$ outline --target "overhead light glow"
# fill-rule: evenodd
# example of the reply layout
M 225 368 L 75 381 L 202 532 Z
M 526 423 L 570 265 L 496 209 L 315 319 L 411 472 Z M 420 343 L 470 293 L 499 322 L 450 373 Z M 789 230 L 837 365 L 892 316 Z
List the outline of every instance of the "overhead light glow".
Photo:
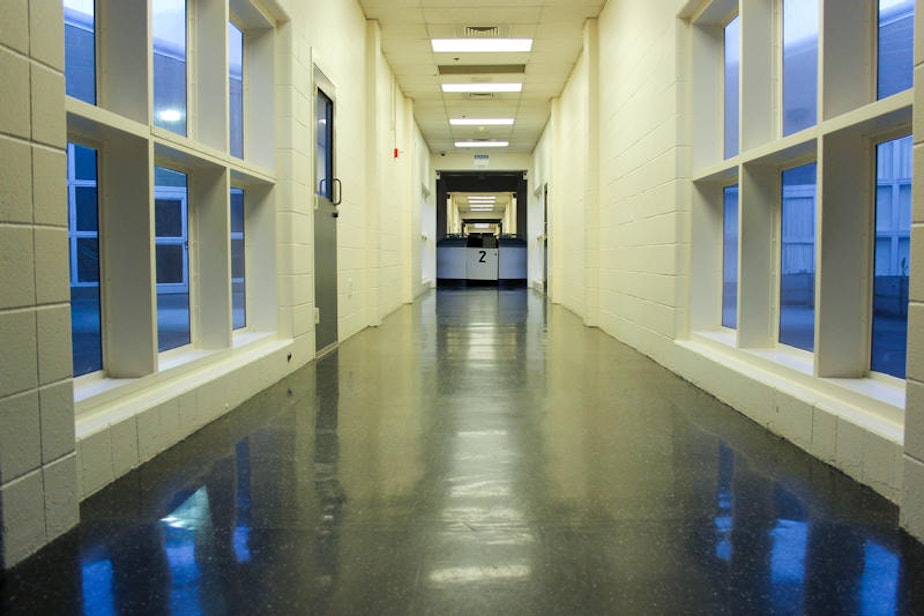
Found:
M 509 147 L 509 141 L 455 141 L 455 147 L 460 148 L 471 148 L 494 147 Z
M 522 91 L 523 83 L 451 83 L 449 84 L 442 84 L 442 90 L 446 93 L 517 93 Z
M 174 109 L 165 109 L 157 113 L 158 117 L 161 121 L 166 122 L 175 122 L 179 121 L 183 118 L 183 114 L 181 111 Z
M 466 198 L 469 202 L 478 201 L 489 201 L 493 202 L 496 201 L 497 197 L 492 195 L 470 195 Z
M 431 39 L 432 50 L 436 53 L 504 53 L 509 52 L 520 53 L 531 52 L 533 40 L 526 38 L 521 39 L 501 38 L 473 38 L 469 39 Z
M 513 125 L 516 121 L 512 118 L 487 118 L 483 119 L 463 118 L 454 118 L 450 120 L 450 124 L 454 126 L 490 126 Z

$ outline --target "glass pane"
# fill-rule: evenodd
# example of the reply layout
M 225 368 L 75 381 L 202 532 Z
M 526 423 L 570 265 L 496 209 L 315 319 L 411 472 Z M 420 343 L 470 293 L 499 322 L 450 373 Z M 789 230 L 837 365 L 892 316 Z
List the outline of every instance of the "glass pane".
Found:
M 740 17 L 736 17 L 725 27 L 725 54 L 724 65 L 725 103 L 724 107 L 725 113 L 725 158 L 730 158 L 737 155 L 739 151 L 739 103 L 740 47 Z
M 232 305 L 233 329 L 238 329 L 246 326 L 245 251 L 244 203 L 245 205 L 244 190 L 232 188 L 230 197 L 231 211 L 231 247 Z
M 77 253 L 77 278 L 79 282 L 86 282 L 99 283 L 99 242 L 97 237 L 82 237 L 76 239 Z
M 879 0 L 878 57 L 878 90 L 877 95 L 880 99 L 910 88 L 913 84 L 914 8 L 914 0 Z
M 184 255 L 185 247 L 181 244 L 159 244 L 156 246 L 157 280 L 157 284 L 182 284 L 185 279 Z
M 783 5 L 783 134 L 788 135 L 814 125 L 817 121 L 818 43 L 819 25 L 819 11 L 818 0 L 784 0 Z
M 97 180 L 97 159 L 96 150 L 78 145 L 74 145 L 73 150 L 73 155 L 75 171 L 75 179 L 80 180 L 87 180 L 95 183 Z
M 90 104 L 96 104 L 95 29 L 95 13 L 94 0 L 63 0 L 64 22 L 65 68 L 66 95 L 85 101 Z
M 86 167 L 95 171 L 96 150 L 68 143 L 68 155 L 76 164 L 68 164 L 69 206 L 71 212 L 69 233 L 70 243 L 72 353 L 74 376 L 102 370 L 102 352 L 99 253 L 96 175 L 85 174 L 81 179 L 81 186 L 76 188 L 73 170 L 77 165 L 75 161 L 93 159 L 93 164 Z
M 163 238 L 168 237 L 179 238 L 183 237 L 183 222 L 182 201 L 175 199 L 155 199 L 155 233 L 158 238 Z
M 724 188 L 723 244 L 722 326 L 732 328 L 737 328 L 738 263 L 738 228 L 739 210 L 738 185 Z
M 232 23 L 228 23 L 229 60 L 230 126 L 230 151 L 233 156 L 243 159 L 243 50 L 244 40 L 243 33 Z
M 904 379 L 906 372 L 908 296 L 910 269 L 910 230 L 906 224 L 912 215 L 910 201 L 903 193 L 903 188 L 910 186 L 909 172 L 900 165 L 884 165 L 880 163 L 876 165 L 879 170 L 876 210 L 876 229 L 873 304 L 873 315 L 871 357 L 871 370 Z M 895 159 L 905 158 L 910 154 L 912 143 L 910 136 L 877 145 L 877 158 L 882 159 L 888 156 Z
M 97 190 L 95 186 L 79 186 L 74 188 L 75 196 L 75 222 L 77 231 L 89 231 L 96 232 L 98 229 L 98 207 Z
M 780 320 L 779 342 L 811 352 L 814 348 L 815 242 L 816 163 L 806 165 L 787 170 L 782 173 L 782 210 L 781 219 L 782 239 L 781 243 Z
M 187 131 L 186 121 L 187 113 L 187 85 L 186 52 L 187 47 L 186 6 L 185 0 L 152 0 L 153 67 L 154 73 L 154 121 L 155 125 L 185 136 Z
M 333 136 L 333 103 L 324 93 L 319 91 L 317 98 L 317 139 L 316 168 L 317 192 L 321 196 L 331 200 L 333 193 L 332 183 L 333 171 L 333 154 L 332 150 Z
M 168 184 L 155 183 L 156 276 L 157 292 L 158 347 L 162 352 L 191 342 L 188 270 L 186 223 L 187 213 L 186 174 L 155 166 L 155 179 L 167 180 Z

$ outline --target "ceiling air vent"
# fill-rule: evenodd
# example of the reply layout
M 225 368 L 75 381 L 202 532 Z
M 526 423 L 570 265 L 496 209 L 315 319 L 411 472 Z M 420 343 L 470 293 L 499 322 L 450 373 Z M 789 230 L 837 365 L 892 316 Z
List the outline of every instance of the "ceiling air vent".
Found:
M 499 26 L 466 26 L 464 30 L 464 36 L 467 38 L 499 38 Z
M 494 98 L 494 93 L 469 93 L 467 98 L 474 100 L 489 100 Z

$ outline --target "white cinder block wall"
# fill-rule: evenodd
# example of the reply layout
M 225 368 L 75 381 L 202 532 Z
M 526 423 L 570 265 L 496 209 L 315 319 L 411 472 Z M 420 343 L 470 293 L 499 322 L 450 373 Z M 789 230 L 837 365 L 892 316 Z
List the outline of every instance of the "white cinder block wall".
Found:
M 679 0 L 610 0 L 593 28 L 585 32 L 585 41 L 598 49 L 585 49 L 564 92 L 553 104 L 553 116 L 533 156 L 544 178 L 582 177 L 580 167 L 596 157 L 600 167 L 593 187 L 582 189 L 552 181 L 552 298 L 617 338 L 638 349 L 720 398 L 762 425 L 901 504 L 903 525 L 917 536 L 924 539 L 924 335 L 924 268 L 913 268 L 909 333 L 908 395 L 906 422 L 901 412 L 885 402 L 837 388 L 819 379 L 707 345 L 689 333 L 691 218 L 689 24 L 677 17 L 683 3 Z M 923 262 L 924 193 L 916 189 L 913 249 Z M 596 315 L 588 290 L 596 264 L 599 283 L 599 301 Z M 917 11 L 917 72 L 922 72 L 922 12 Z M 599 137 L 585 152 L 574 152 L 574 143 L 587 140 L 585 132 Z M 916 128 L 916 162 L 922 162 L 921 129 Z M 585 96 L 596 97 L 598 108 L 581 100 Z M 596 219 L 601 233 L 595 238 L 591 226 Z M 924 175 L 924 164 L 917 164 L 916 175 Z
M 78 519 L 70 331 L 67 222 L 66 163 L 65 145 L 63 19 L 61 3 L 56 0 L 41 0 L 33 2 L 0 2 L 0 164 L 0 376 L 0 566 L 10 566 L 74 526 Z
M 261 303 L 259 327 L 223 349 L 195 349 L 160 363 L 158 371 L 135 379 L 83 381 L 72 380 L 65 146 L 68 138 L 65 108 L 63 18 L 60 0 L 0 3 L 0 204 L 0 508 L 3 567 L 10 567 L 77 524 L 79 502 L 315 357 L 313 288 L 314 112 L 316 68 L 331 83 L 336 106 L 336 174 L 344 183 L 338 223 L 339 335 L 340 341 L 373 324 L 422 289 L 421 272 L 421 185 L 432 183 L 428 150 L 413 119 L 411 104 L 397 88 L 374 31 L 354 0 L 303 3 L 286 0 L 263 0 L 262 5 L 277 22 L 274 42 L 275 168 L 258 169 L 275 183 L 248 192 L 248 232 L 276 250 L 248 259 L 248 277 L 259 290 L 276 290 L 253 300 Z M 412 280 L 408 263 L 418 263 Z M 150 160 L 134 161 L 144 169 Z
M 902 524 L 914 535 L 924 541 L 924 193 L 921 189 L 924 172 L 924 126 L 921 122 L 921 115 L 915 111 L 914 138 L 914 169 L 912 255 L 909 319 L 909 351 L 908 355 L 905 427 L 905 440 L 902 494 Z M 915 106 L 924 105 L 924 19 L 924 7 L 917 6 L 915 13 Z

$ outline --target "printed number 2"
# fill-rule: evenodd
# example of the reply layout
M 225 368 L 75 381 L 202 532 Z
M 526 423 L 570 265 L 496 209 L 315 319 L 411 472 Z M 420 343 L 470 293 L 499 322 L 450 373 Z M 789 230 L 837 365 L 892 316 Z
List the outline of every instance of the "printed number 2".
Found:
M 480 256 L 479 263 L 485 263 L 486 254 L 487 254 L 485 250 L 480 250 L 479 252 Z

